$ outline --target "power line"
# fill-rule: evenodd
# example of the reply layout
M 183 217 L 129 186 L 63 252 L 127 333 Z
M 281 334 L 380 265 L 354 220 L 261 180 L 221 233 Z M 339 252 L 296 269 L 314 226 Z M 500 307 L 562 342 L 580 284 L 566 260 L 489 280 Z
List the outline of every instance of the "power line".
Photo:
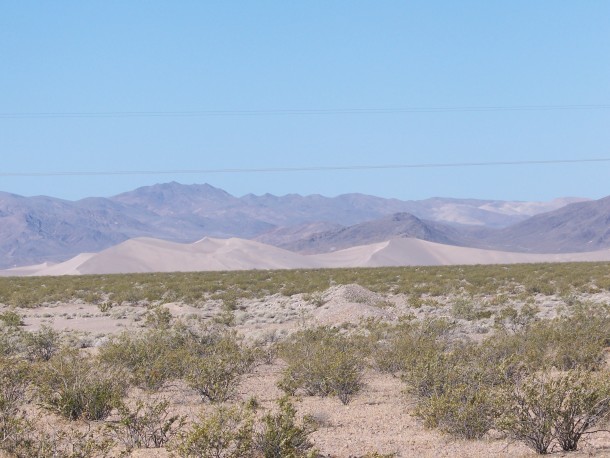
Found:
M 132 118 L 155 117 L 196 117 L 259 116 L 328 115 L 366 115 L 389 114 L 428 113 L 492 112 L 529 111 L 566 111 L 605 110 L 610 109 L 610 104 L 591 104 L 589 105 L 529 105 L 507 106 L 471 106 L 449 107 L 416 107 L 394 108 L 355 108 L 333 109 L 279 109 L 257 110 L 210 110 L 188 111 L 119 111 L 97 112 L 12 112 L 0 113 L 0 119 L 66 118 Z
M 222 174 L 245 173 L 281 173 L 304 172 L 335 171 L 349 171 L 395 169 L 440 168 L 448 168 L 490 166 L 548 165 L 555 164 L 566 164 L 610 162 L 610 158 L 591 158 L 587 159 L 528 160 L 512 161 L 477 162 L 429 163 L 370 165 L 311 166 L 297 167 L 242 168 L 194 169 L 160 170 L 128 170 L 106 171 L 66 171 L 44 172 L 0 172 L 0 177 L 47 177 L 70 176 L 104 176 L 127 175 L 168 175 L 191 174 Z

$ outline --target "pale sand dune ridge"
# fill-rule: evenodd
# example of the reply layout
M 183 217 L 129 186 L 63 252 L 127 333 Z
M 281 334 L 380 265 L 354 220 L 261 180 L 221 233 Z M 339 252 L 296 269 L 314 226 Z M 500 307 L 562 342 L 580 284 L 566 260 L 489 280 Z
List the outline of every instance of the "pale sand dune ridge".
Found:
M 550 254 L 533 254 L 496 251 L 444 245 L 412 238 L 403 238 L 316 255 L 304 255 L 250 240 L 234 238 L 224 239 L 206 238 L 190 244 L 175 243 L 151 238 L 137 238 L 129 240 L 98 253 L 83 253 L 65 262 L 53 265 L 43 264 L 0 271 L 0 275 L 29 276 L 128 273 L 270 269 L 364 267 L 431 265 L 455 265 L 593 261 L 610 261 L 610 250 L 576 253 Z

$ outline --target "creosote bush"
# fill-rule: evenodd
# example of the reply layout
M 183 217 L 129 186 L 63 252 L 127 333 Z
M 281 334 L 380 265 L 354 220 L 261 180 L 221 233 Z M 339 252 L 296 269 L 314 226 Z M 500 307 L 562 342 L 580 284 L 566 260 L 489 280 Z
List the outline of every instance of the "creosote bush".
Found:
M 278 385 L 285 392 L 292 395 L 298 390 L 303 390 L 306 395 L 313 396 L 337 396 L 343 404 L 349 403 L 353 396 L 359 392 L 362 386 L 363 362 L 351 340 L 332 328 L 320 328 L 307 330 L 296 333 L 280 346 L 280 355 L 288 364 Z
M 109 415 L 113 408 L 118 406 L 128 387 L 124 383 L 124 374 L 98 362 L 95 358 L 84 356 L 73 350 L 67 350 L 58 354 L 47 362 L 40 366 L 35 381 L 44 405 L 48 408 L 71 420 L 81 419 L 90 420 L 100 420 L 105 418 Z
M 166 382 L 182 378 L 184 370 L 184 361 L 188 356 L 185 345 L 185 336 L 175 329 L 164 330 L 159 328 L 136 334 L 125 332 L 113 338 L 100 348 L 100 360 L 104 363 L 123 370 L 130 375 L 131 383 L 136 386 L 150 390 L 159 390 Z
M 182 416 L 174 415 L 170 416 L 168 412 L 169 401 L 147 402 L 139 401 L 131 408 L 125 404 L 118 405 L 119 420 L 107 424 L 109 435 L 124 445 L 128 451 L 137 448 L 158 448 L 162 447 L 183 428 L 186 419 Z
M 33 361 L 39 360 L 44 361 L 48 361 L 59 350 L 60 342 L 60 337 L 59 333 L 48 326 L 44 325 L 40 330 L 33 332 L 28 332 L 24 333 L 24 341 L 29 359 Z
M 314 421 L 310 417 L 305 417 L 300 425 L 296 421 L 296 410 L 287 397 L 283 397 L 278 400 L 278 412 L 266 414 L 262 419 L 262 426 L 255 436 L 255 449 L 265 458 L 298 458 L 313 457 L 317 456 L 317 452 L 313 449 L 313 445 L 309 439 L 309 435 L 316 430 Z
M 225 332 L 217 334 L 211 334 L 201 337 L 190 343 L 189 348 L 189 356 L 185 363 L 185 377 L 187 384 L 201 395 L 202 399 L 211 402 L 223 402 L 233 397 L 243 376 L 251 370 L 256 361 L 256 354 L 254 350 L 242 344 L 234 333 Z
M 16 441 L 12 443 L 10 448 L 5 448 L 9 453 L 11 458 L 51 457 L 56 458 L 93 458 L 109 456 L 108 453 L 113 446 L 112 442 L 96 436 L 92 430 L 80 431 L 73 429 L 69 431 L 57 430 L 49 431 L 45 428 L 36 426 L 33 422 L 26 422 Z
M 254 417 L 251 411 L 233 407 L 220 406 L 210 412 L 205 411 L 186 433 L 181 433 L 173 448 L 180 457 L 189 458 L 245 458 L 254 456 L 253 440 L 254 428 Z
M 23 362 L 12 358 L 0 357 L 0 449 L 11 451 L 17 444 L 23 432 L 27 427 L 26 421 L 21 409 L 25 402 L 25 397 L 26 389 L 29 383 L 29 367 Z
M 480 439 L 493 427 L 496 411 L 494 389 L 508 382 L 510 372 L 504 364 L 494 365 L 480 347 L 473 346 L 457 347 L 452 352 L 429 355 L 416 362 L 413 367 L 404 372 L 403 377 L 407 384 L 408 391 L 416 395 L 417 403 L 415 414 L 422 419 L 426 427 L 437 427 L 443 431 L 457 437 L 468 439 Z
M 23 325 L 22 317 L 16 312 L 12 310 L 8 310 L 3 313 L 0 313 L 0 319 L 6 326 L 11 327 L 18 327 Z
M 610 373 L 593 373 L 580 370 L 571 370 L 562 374 L 537 374 L 529 376 L 513 387 L 507 387 L 501 395 L 500 402 L 502 410 L 496 423 L 498 428 L 514 438 L 523 442 L 538 453 L 546 454 L 555 440 L 564 451 L 576 451 L 580 439 L 610 415 Z
M 444 319 L 434 319 L 421 322 L 416 322 L 412 320 L 404 320 L 394 327 L 374 322 L 369 323 L 368 330 L 370 334 L 372 359 L 375 367 L 381 372 L 394 374 L 401 373 L 413 367 L 417 362 L 430 356 L 442 353 L 448 347 L 453 325 Z

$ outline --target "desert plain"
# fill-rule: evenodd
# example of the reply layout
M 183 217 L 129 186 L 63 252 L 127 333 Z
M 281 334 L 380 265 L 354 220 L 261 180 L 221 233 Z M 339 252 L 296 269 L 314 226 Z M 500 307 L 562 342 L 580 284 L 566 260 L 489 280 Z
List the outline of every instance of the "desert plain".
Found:
M 177 448 L 199 420 L 212 417 L 219 409 L 255 405 L 255 431 L 260 431 L 264 416 L 277 412 L 277 400 L 288 394 L 298 420 L 308 423 L 308 452 L 324 457 L 427 456 L 465 457 L 536 456 L 531 447 L 493 423 L 473 434 L 456 429 L 450 418 L 432 421 L 420 408 L 428 401 L 416 392 L 421 379 L 409 375 L 411 367 L 426 359 L 429 349 L 451 356 L 467 348 L 498 348 L 510 341 L 520 363 L 533 362 L 541 366 L 524 370 L 524 374 L 552 374 L 556 377 L 575 369 L 608 377 L 608 350 L 610 323 L 610 267 L 607 263 L 512 264 L 508 265 L 277 270 L 31 277 L 8 277 L 0 279 L 0 312 L 4 363 L 23 361 L 33 369 L 15 413 L 31 431 L 21 431 L 33 445 L 26 452 L 13 450 L 3 441 L 6 456 L 125 456 L 144 457 L 189 456 L 240 456 L 229 444 L 223 454 L 189 454 Z M 57 401 L 58 391 L 49 394 L 37 379 L 56 361 L 72 351 L 108 368 L 109 357 L 96 360 L 113 346 L 133 344 L 142 336 L 167 335 L 186 331 L 208 335 L 232 335 L 243 349 L 257 349 L 257 356 L 235 377 L 230 395 L 220 401 L 204 397 L 187 376 L 168 373 L 157 383 L 148 386 L 123 367 L 121 406 L 164 402 L 166 417 L 179 416 L 185 424 L 168 431 L 168 440 L 157 447 L 131 446 L 112 425 L 122 424 L 121 410 L 111 406 L 103 418 L 67 417 Z M 344 404 L 332 390 L 320 396 L 300 387 L 284 390 L 281 382 L 294 362 L 286 350 L 298 335 L 321 329 L 350 343 L 345 352 L 356 357 L 357 387 Z M 605 419 L 596 424 L 597 433 L 583 435 L 576 451 L 564 452 L 555 438 L 546 451 L 561 456 L 610 456 L 610 434 Z M 32 354 L 32 337 L 45 333 L 54 335 L 53 354 L 47 361 Z M 57 445 L 52 454 L 28 435 L 32 433 Z M 490 360 L 499 367 L 508 361 L 494 352 Z M 154 361 L 162 367 L 172 367 L 171 352 L 168 361 Z M 78 444 L 87 442 L 92 447 L 86 451 Z M 268 456 L 259 450 L 249 456 Z M 426 340 L 432 347 L 416 347 Z

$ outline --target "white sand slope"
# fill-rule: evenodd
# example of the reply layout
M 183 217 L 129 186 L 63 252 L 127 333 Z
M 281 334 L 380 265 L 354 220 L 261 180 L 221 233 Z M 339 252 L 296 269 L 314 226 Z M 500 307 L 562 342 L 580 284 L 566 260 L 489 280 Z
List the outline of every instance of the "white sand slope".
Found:
M 411 238 L 401 238 L 379 243 L 351 248 L 330 253 L 314 255 L 303 255 L 253 241 L 234 238 L 226 239 L 206 238 L 191 244 L 183 244 L 148 238 L 134 238 L 96 254 L 88 253 L 81 254 L 65 262 L 53 265 L 43 264 L 0 271 L 1 276 L 23 276 L 96 274 L 127 273 L 267 269 L 362 267 L 431 265 L 499 264 L 546 262 L 610 261 L 610 250 L 579 253 L 555 254 L 532 254 L 495 251 L 445 245 Z
M 206 238 L 191 244 L 181 244 L 150 238 L 134 238 L 96 254 L 82 254 L 65 262 L 50 267 L 27 273 L 24 275 L 63 275 L 161 272 L 263 269 L 287 269 L 303 267 L 319 267 L 314 261 L 292 252 L 256 242 L 240 239 L 218 239 Z
M 46 262 L 44 263 L 27 266 L 11 268 L 10 269 L 0 270 L 0 277 L 5 276 L 23 276 L 34 275 L 38 272 L 51 266 L 55 264 Z
M 331 253 L 311 256 L 330 267 L 353 266 L 372 267 L 393 266 L 428 265 L 456 265 L 555 262 L 603 261 L 610 261 L 610 250 L 597 251 L 593 252 L 554 254 L 534 254 L 497 251 L 445 245 L 412 238 L 400 238 L 384 242 L 351 248 Z

